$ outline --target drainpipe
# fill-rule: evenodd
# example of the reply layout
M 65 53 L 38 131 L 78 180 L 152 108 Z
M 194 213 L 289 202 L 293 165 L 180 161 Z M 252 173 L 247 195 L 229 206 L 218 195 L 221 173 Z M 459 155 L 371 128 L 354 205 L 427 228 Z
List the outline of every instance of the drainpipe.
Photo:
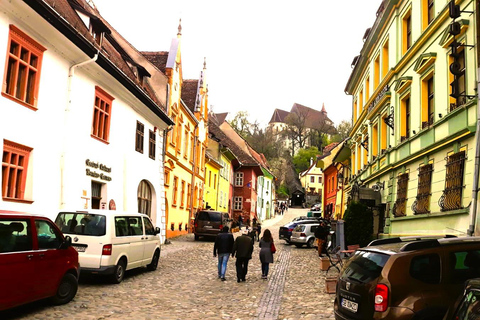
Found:
M 476 142 L 475 157 L 475 162 L 473 179 L 472 192 L 472 200 L 470 206 L 470 224 L 467 233 L 469 236 L 480 235 L 480 226 L 476 223 L 477 217 L 477 205 L 478 187 L 479 179 L 480 157 L 480 104 L 478 101 L 480 101 L 480 65 L 478 65 L 480 62 L 480 51 L 477 50 L 477 94 L 479 99 L 477 100 L 477 118 L 475 138 Z M 480 39 L 480 16 L 476 9 L 475 11 L 476 30 L 477 44 Z M 478 0 L 474 3 L 478 6 Z
M 97 51 L 93 58 L 87 60 L 70 66 L 68 75 L 67 90 L 67 104 L 65 109 L 64 118 L 64 124 L 67 129 L 68 126 L 69 114 L 71 107 L 72 102 L 71 99 L 71 95 L 73 79 L 75 68 L 94 62 L 98 59 L 99 51 Z M 64 191 L 65 185 L 65 166 L 66 144 L 66 136 L 64 133 L 63 137 L 62 148 L 62 152 L 60 162 L 61 187 L 60 196 L 60 207 L 61 209 L 65 208 L 65 189 Z
M 193 156 L 192 175 L 191 184 L 190 205 L 190 211 L 189 222 L 192 222 L 192 217 L 194 217 L 194 202 L 193 204 L 194 196 L 194 186 L 196 171 L 196 157 L 197 149 L 196 151 L 197 145 L 197 133 L 196 133 L 199 123 L 200 122 L 197 122 L 194 129 L 194 133 L 193 152 Z M 189 224 L 191 224 L 190 228 L 192 233 L 194 227 L 192 223 Z

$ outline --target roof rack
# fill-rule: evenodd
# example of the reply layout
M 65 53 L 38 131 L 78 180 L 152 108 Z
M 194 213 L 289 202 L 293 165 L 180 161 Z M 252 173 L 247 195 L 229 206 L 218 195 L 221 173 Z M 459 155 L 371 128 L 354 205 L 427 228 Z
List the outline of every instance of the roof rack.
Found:
M 437 239 L 423 239 L 425 240 L 416 241 L 405 244 L 399 251 L 401 252 L 410 251 L 421 249 L 432 248 L 440 246 L 440 244 Z
M 407 242 L 420 241 L 431 240 L 435 240 L 443 238 L 456 238 L 458 237 L 454 235 L 434 236 L 430 236 L 427 235 L 423 236 L 416 236 L 398 237 L 379 239 L 374 240 L 369 243 L 368 246 L 374 246 L 386 244 L 396 243 Z

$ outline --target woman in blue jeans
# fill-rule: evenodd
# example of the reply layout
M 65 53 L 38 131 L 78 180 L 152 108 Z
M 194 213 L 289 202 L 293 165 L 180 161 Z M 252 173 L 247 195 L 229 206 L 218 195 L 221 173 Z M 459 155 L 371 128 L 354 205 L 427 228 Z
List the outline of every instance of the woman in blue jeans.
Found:
M 225 276 L 228 260 L 233 248 L 234 239 L 233 235 L 229 232 L 229 228 L 226 226 L 224 226 L 221 233 L 218 234 L 215 241 L 213 254 L 215 258 L 218 252 L 218 276 L 222 281 L 226 280 Z
M 260 251 L 259 255 L 262 266 L 262 279 L 267 279 L 269 270 L 269 264 L 274 262 L 273 261 L 273 254 L 271 250 L 271 246 L 273 242 L 273 238 L 269 229 L 265 229 L 265 230 L 259 244 L 260 250 Z

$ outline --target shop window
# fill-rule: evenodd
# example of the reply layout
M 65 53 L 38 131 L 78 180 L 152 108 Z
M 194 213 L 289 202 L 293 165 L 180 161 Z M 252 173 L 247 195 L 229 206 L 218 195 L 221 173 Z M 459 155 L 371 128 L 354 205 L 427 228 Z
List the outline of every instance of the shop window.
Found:
M 27 107 L 36 110 L 39 87 L 41 66 L 42 66 L 43 53 L 46 49 L 39 44 L 34 40 L 14 26 L 10 24 L 10 29 L 7 50 L 6 67 L 2 89 L 2 94 L 8 98 L 18 102 Z
M 96 138 L 104 142 L 109 142 L 109 134 L 112 102 L 114 98 L 108 94 L 103 90 L 97 86 L 95 92 L 94 111 L 93 116 L 92 133 L 92 137 Z
M 4 144 L 2 160 L 2 196 L 3 200 L 25 200 L 25 191 L 27 174 L 28 164 L 30 154 L 33 149 L 4 139 Z

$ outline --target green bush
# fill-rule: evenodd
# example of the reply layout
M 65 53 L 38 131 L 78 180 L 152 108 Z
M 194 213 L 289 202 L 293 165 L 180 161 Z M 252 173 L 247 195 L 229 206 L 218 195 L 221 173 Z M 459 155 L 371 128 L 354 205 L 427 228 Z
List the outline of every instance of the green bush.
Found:
M 345 237 L 346 245 L 353 245 L 358 244 L 362 247 L 367 245 L 372 239 L 373 229 L 373 212 L 365 205 L 359 202 L 352 201 L 348 206 L 346 210 L 344 215 L 345 227 Z

